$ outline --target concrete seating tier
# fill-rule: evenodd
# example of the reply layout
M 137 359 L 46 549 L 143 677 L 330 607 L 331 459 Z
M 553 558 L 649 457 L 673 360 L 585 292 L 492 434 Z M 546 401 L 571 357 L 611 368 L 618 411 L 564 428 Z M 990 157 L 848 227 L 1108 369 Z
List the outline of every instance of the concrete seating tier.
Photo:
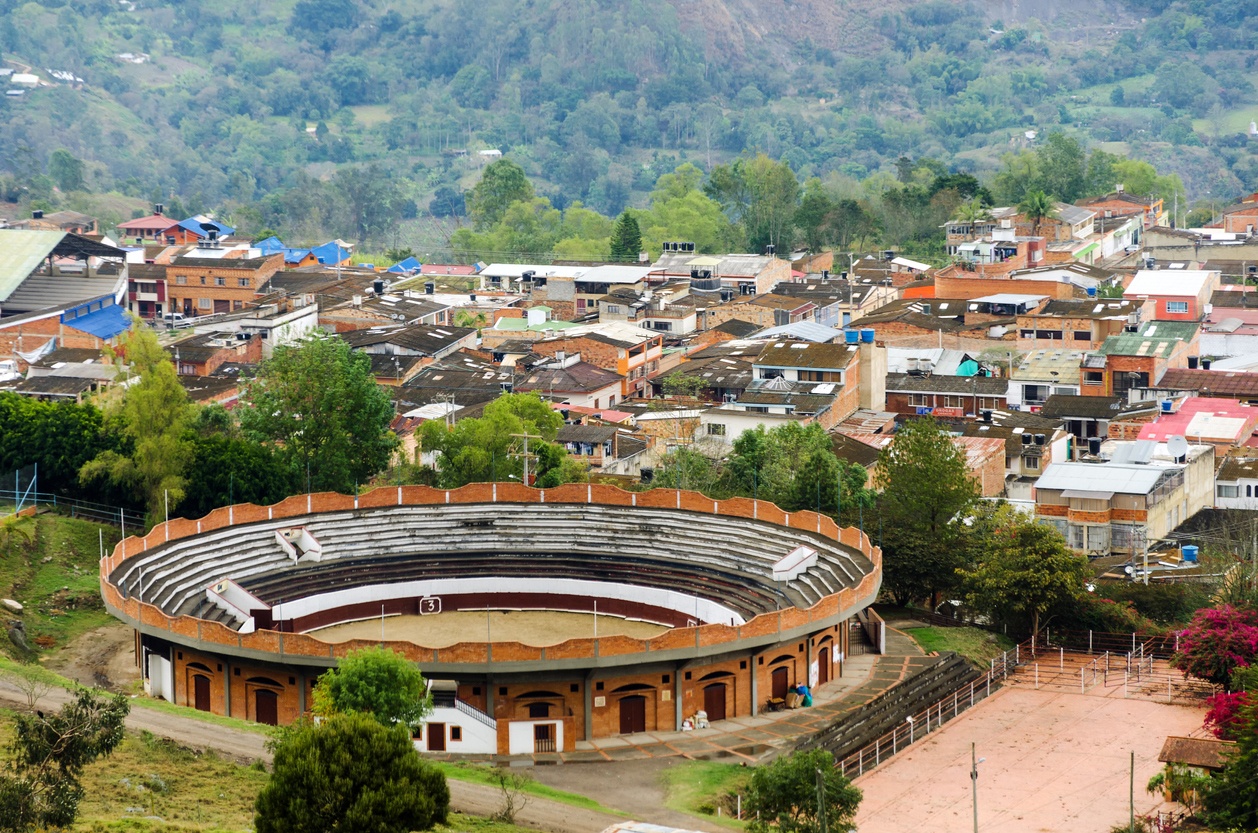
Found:
M 229 577 L 266 602 L 287 601 L 330 590 L 434 577 L 527 575 L 590 578 L 671 589 L 725 604 L 748 617 L 788 606 L 807 608 L 844 587 L 855 586 L 874 567 L 862 553 L 823 536 L 742 518 L 672 509 L 584 504 L 535 504 L 501 502 L 489 504 L 426 504 L 329 512 L 229 527 L 155 546 L 115 567 L 108 580 L 127 597 L 137 596 L 171 615 L 189 615 L 233 625 L 227 616 L 205 602 L 205 587 Z M 294 563 L 274 539 L 276 530 L 302 525 L 323 545 L 322 561 Z M 801 543 L 818 550 L 817 565 L 789 582 L 774 582 L 772 565 Z

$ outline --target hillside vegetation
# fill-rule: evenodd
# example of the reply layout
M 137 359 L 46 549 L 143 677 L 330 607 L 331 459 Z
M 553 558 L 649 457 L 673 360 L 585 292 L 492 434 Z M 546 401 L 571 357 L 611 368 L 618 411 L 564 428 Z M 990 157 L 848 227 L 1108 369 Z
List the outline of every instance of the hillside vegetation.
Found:
M 520 163 L 559 210 L 578 200 L 607 216 L 644 203 L 659 176 L 690 160 L 705 171 L 746 151 L 786 162 L 799 177 L 843 182 L 893 170 L 896 159 L 929 157 L 963 173 L 990 174 L 1027 131 L 1057 131 L 1139 157 L 1183 178 L 1190 196 L 1221 199 L 1258 186 L 1258 158 L 1242 132 L 1256 116 L 1258 6 L 1191 0 L 1118 0 L 1099 18 L 1081 2 L 850 0 L 634 0 L 612 4 L 586 0 L 463 3 L 450 0 L 224 0 L 210 5 L 158 0 L 0 0 L 0 56 L 13 68 L 70 72 L 83 83 L 54 82 L 19 99 L 0 99 L 0 197 L 18 206 L 82 207 L 115 222 L 163 200 L 172 214 L 215 209 L 248 234 L 270 228 L 302 241 L 330 233 L 396 247 L 397 220 L 462 213 L 462 193 L 477 180 L 479 149 L 499 148 Z M 70 156 L 49 164 L 60 147 Z M 365 222 L 363 206 L 380 215 Z

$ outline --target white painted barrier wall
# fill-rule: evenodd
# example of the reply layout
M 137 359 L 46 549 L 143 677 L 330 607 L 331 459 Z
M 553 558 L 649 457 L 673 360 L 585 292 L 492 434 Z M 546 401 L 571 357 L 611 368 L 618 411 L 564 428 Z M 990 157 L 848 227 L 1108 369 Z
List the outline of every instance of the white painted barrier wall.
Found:
M 718 603 L 670 590 L 579 579 L 556 579 L 517 577 L 503 578 L 480 577 L 424 580 L 351 588 L 316 595 L 275 605 L 271 611 L 275 621 L 293 619 L 349 605 L 408 597 L 435 597 L 476 593 L 494 593 L 526 592 L 566 595 L 584 598 L 617 599 L 649 605 L 682 613 L 703 623 L 742 625 L 746 620 L 737 612 Z
M 560 750 L 564 749 L 563 728 L 563 721 L 540 719 L 533 721 L 516 721 L 509 724 L 508 729 L 508 754 L 532 754 L 535 750 L 534 729 L 536 725 L 551 725 L 555 740 L 555 749 Z

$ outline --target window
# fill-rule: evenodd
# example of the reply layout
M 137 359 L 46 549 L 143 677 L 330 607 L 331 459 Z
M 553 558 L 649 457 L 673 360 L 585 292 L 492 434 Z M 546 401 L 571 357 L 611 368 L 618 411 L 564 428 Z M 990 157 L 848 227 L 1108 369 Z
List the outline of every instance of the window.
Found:
M 250 287 L 250 280 L 247 278 L 238 278 L 238 286 L 242 288 L 246 288 Z
M 1062 340 L 1064 336 L 1063 330 L 1045 330 L 1041 329 L 1036 331 L 1036 339 L 1057 340 Z
M 178 275 L 176 278 L 176 283 L 179 285 L 186 285 L 187 279 L 185 275 Z
M 1216 485 L 1216 497 L 1221 498 L 1235 498 L 1239 497 L 1239 487 L 1236 485 L 1226 485 L 1221 483 Z
M 929 397 L 924 394 L 908 394 L 908 404 L 912 407 L 929 407 Z
M 204 276 L 200 276 L 200 284 L 202 285 L 206 285 L 208 279 Z
M 963 408 L 965 405 L 966 398 L 961 396 L 952 396 L 950 395 L 945 397 L 945 406 L 951 408 Z
M 1073 334 L 1074 339 L 1077 341 L 1091 342 L 1091 332 L 1086 330 L 1076 330 Z
M 546 703 L 530 703 L 528 706 L 528 715 L 530 719 L 549 718 L 550 705 Z
M 607 307 L 607 312 L 610 314 L 619 314 L 620 310 L 618 305 L 608 304 Z
M 1036 404 L 1043 404 L 1049 396 L 1049 385 L 1034 385 L 1028 384 L 1023 386 L 1023 399 L 1025 403 Z
M 209 310 L 213 309 L 213 300 L 208 298 L 199 298 L 198 301 L 198 309 Z
M 1089 386 L 1098 386 L 1103 384 L 1104 378 L 1103 371 L 1084 371 L 1084 385 Z
M 1019 332 L 1019 338 L 1026 339 L 1031 339 L 1035 338 L 1035 329 L 1021 329 Z
M 222 287 L 226 286 L 226 277 L 215 277 L 215 285 Z
M 1188 301 L 1180 302 L 1168 301 L 1166 304 L 1166 312 L 1170 314 L 1180 313 L 1185 315 L 1188 311 Z
M 449 740 L 453 742 L 457 742 L 462 740 L 461 733 L 461 726 L 451 726 L 449 729 Z
M 1023 457 L 1023 467 L 1025 470 L 1036 471 L 1040 470 L 1040 457 L 1032 455 L 1027 455 Z
M 726 436 L 726 424 L 710 423 L 707 426 L 707 434 L 710 436 Z

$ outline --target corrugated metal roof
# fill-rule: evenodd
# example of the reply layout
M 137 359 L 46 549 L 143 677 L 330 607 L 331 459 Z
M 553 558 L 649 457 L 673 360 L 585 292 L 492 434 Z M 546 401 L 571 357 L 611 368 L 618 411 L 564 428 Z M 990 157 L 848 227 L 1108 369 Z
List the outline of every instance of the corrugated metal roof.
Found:
M 50 254 L 64 236 L 63 231 L 5 230 L 0 232 L 0 303 L 7 301 L 29 275 L 38 268 L 42 260 Z
M 116 305 L 111 305 L 64 323 L 68 326 L 90 334 L 104 340 L 112 339 L 130 329 L 131 322 L 123 307 Z
M 1051 463 L 1035 484 L 1036 489 L 1111 492 L 1123 494 L 1147 494 L 1152 491 L 1162 476 L 1173 469 L 1168 467 L 1130 464 L 1072 462 Z

